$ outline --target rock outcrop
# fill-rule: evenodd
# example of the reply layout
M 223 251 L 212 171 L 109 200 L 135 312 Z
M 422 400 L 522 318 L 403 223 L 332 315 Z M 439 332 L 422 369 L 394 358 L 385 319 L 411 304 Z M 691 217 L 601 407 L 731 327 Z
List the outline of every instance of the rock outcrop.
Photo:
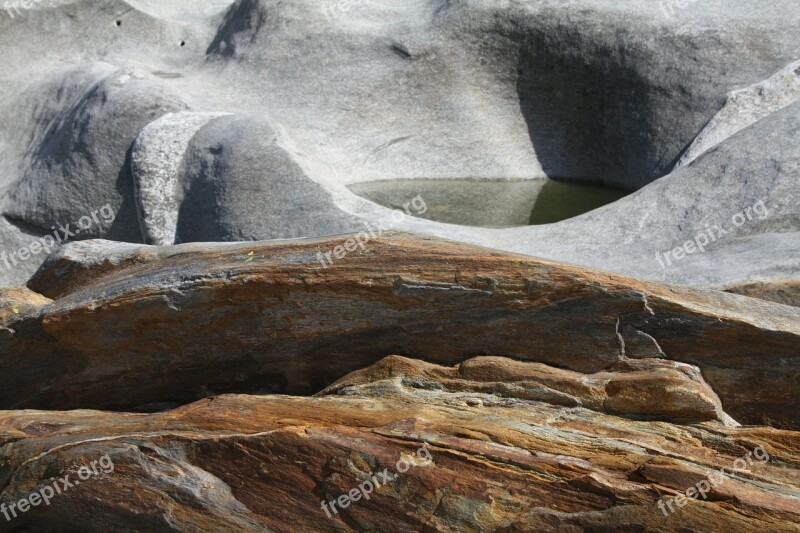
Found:
M 148 244 L 159 245 L 175 244 L 179 212 L 186 193 L 180 175 L 185 153 L 192 139 L 202 127 L 214 119 L 226 115 L 218 113 L 199 113 L 182 112 L 166 114 L 143 129 L 132 146 L 131 163 L 137 209 L 143 237 Z
M 779 279 L 768 281 L 753 281 L 728 287 L 726 291 L 734 293 L 793 306 L 800 307 L 800 279 L 794 278 L 788 279 Z
M 730 428 L 712 420 L 688 426 L 631 420 L 580 407 L 564 408 L 562 399 L 513 380 L 534 378 L 579 388 L 590 387 L 563 371 L 494 358 L 477 358 L 450 369 L 399 358 L 391 358 L 346 378 L 317 397 L 228 395 L 205 400 L 171 411 L 150 415 L 95 412 L 0 412 L 0 504 L 10 505 L 49 485 L 53 476 L 81 483 L 53 497 L 49 505 L 33 507 L 13 520 L 14 527 L 31 530 L 134 531 L 554 531 L 617 530 L 678 531 L 796 531 L 800 513 L 800 443 L 797 432 L 758 427 Z M 99 462 L 107 468 L 79 481 L 80 466 Z M 694 486 L 695 499 L 675 498 Z
M 0 296 L 0 405 L 13 411 L 0 411 L 0 525 L 15 531 L 418 531 L 743 530 L 795 531 L 800 515 L 800 446 L 795 388 L 800 368 L 800 309 L 737 295 L 667 286 L 428 237 L 388 232 L 359 244 L 353 238 L 159 247 L 91 241 L 70 244 L 51 256 L 26 289 L 6 289 Z M 86 408 L 162 411 L 150 414 L 94 411 Z M 81 410 L 36 412 L 32 408 Z
M 800 99 L 800 61 L 795 61 L 766 80 L 750 87 L 732 92 L 723 107 L 699 134 L 678 163 L 678 168 L 688 165 L 700 155 L 736 133 Z
M 468 360 L 451 369 L 393 355 L 366 369 L 345 377 L 324 390 L 321 394 L 352 394 L 366 386 L 376 394 L 384 387 L 392 384 L 420 390 L 420 394 L 435 390 L 468 395 L 474 392 L 500 397 L 537 401 L 569 407 L 581 406 L 596 411 L 631 417 L 691 421 L 716 420 L 735 427 L 739 425 L 723 412 L 718 397 L 704 381 L 699 370 L 689 365 L 656 359 L 641 359 L 624 361 L 603 372 L 584 374 L 537 363 L 525 363 L 499 357 L 479 357 Z
M 662 0 L 12 0 L 0 7 L 0 317 L 0 531 L 20 532 L 374 532 L 800 531 L 800 40 L 800 4 L 795 0 Z
M 144 0 L 66 0 L 56 3 L 38 2 L 0 22 L 0 43 L 8 50 L 40 49 L 39 54 L 9 53 L 0 58 L 3 127 L 0 131 L 0 245 L 15 252 L 60 224 L 72 224 L 105 204 L 114 209 L 115 221 L 92 224 L 75 239 L 102 238 L 151 244 L 327 236 L 389 221 L 390 211 L 355 194 L 361 187 L 395 189 L 398 182 L 440 182 L 444 194 L 430 214 L 491 202 L 491 193 L 478 193 L 479 201 L 464 201 L 464 180 L 501 186 L 510 182 L 602 184 L 637 193 L 583 216 L 541 226 L 489 229 L 413 218 L 390 222 L 392 227 L 659 281 L 714 289 L 793 276 L 798 271 L 798 116 L 796 65 L 799 56 L 797 2 L 782 0 L 757 6 L 738 0 L 706 0 L 681 7 L 668 2 L 596 0 L 566 4 L 557 0 L 510 2 L 422 0 L 393 5 L 371 2 L 322 5 L 314 0 L 173 1 L 166 5 Z M 661 263 L 656 256 L 676 249 L 717 224 L 729 233 L 676 263 Z M 41 254 L 0 271 L 2 285 L 23 285 L 45 257 Z M 580 204 L 568 188 L 551 198 L 534 185 L 530 203 Z M 762 201 L 770 216 L 732 228 L 731 218 Z M 388 198 L 386 206 L 402 205 L 411 198 Z
M 315 393 L 353 370 L 369 366 L 388 354 L 411 356 L 441 364 L 455 364 L 477 355 L 504 356 L 589 374 L 622 369 L 653 368 L 652 358 L 697 366 L 693 380 L 707 383 L 720 398 L 725 412 L 740 423 L 800 428 L 796 397 L 791 386 L 800 373 L 800 310 L 731 294 L 664 286 L 428 237 L 388 233 L 375 238 L 363 233 L 362 246 L 348 237 L 309 241 L 226 244 L 194 244 L 126 251 L 108 245 L 109 259 L 102 258 L 103 243 L 95 244 L 93 258 L 86 243 L 72 245 L 82 249 L 49 263 L 68 292 L 52 291 L 54 276 L 43 268 L 30 286 L 56 301 L 13 316 L 0 336 L 0 406 L 7 408 L 47 408 L 151 409 L 186 403 L 215 393 L 232 392 Z M 684 367 L 662 368 L 670 376 Z

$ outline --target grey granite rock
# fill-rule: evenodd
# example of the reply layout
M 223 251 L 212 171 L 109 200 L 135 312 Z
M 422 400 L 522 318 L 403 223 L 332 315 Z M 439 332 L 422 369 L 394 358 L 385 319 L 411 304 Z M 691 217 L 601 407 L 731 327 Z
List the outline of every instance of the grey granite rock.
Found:
M 133 186 L 128 155 L 133 141 L 144 126 L 160 115 L 183 107 L 180 99 L 151 74 L 139 67 L 116 71 L 88 89 L 77 101 L 63 107 L 59 116 L 47 127 L 40 144 L 32 146 L 26 157 L 28 165 L 20 179 L 11 187 L 2 205 L 4 215 L 43 229 L 46 234 L 53 225 L 70 223 L 74 226 L 80 218 L 109 203 L 115 214 L 114 221 L 94 225 L 81 231 L 82 238 L 104 237 L 134 242 L 141 241 L 133 199 Z M 45 94 L 55 90 L 51 85 L 41 89 Z M 47 117 L 43 117 L 42 125 L 47 125 Z M 55 98 L 60 93 L 56 87 Z
M 709 122 L 696 138 L 679 162 L 677 166 L 679 168 L 687 165 L 701 154 L 737 132 L 765 117 L 800 99 L 800 61 L 795 61 L 764 81 L 747 88 L 735 91 L 730 94 L 724 106 Z
M 721 288 L 752 276 L 781 278 L 800 269 L 800 209 L 797 186 L 800 181 L 800 146 L 797 141 L 800 130 L 800 106 L 800 102 L 790 105 L 732 136 L 701 156 L 691 164 L 612 204 L 576 218 L 553 225 L 504 230 L 499 247 L 574 263 L 589 265 L 655 280 L 715 288 Z M 696 241 L 682 257 L 676 259 L 675 250 L 691 241 Z M 705 245 L 702 253 L 697 243 Z
M 753 279 L 784 278 L 797 272 L 798 221 L 795 80 L 793 67 L 800 56 L 798 4 L 790 0 L 755 6 L 745 1 L 706 0 L 685 5 L 640 0 L 560 1 L 413 0 L 393 3 L 248 0 L 225 1 L 64 0 L 36 5 L 0 22 L 0 44 L 12 52 L 0 58 L 0 114 L 11 119 L 0 129 L 1 213 L 12 224 L 43 233 L 53 224 L 70 222 L 107 203 L 117 213 L 113 224 L 97 224 L 80 236 L 155 243 L 313 237 L 385 225 L 668 282 L 724 288 Z M 562 182 L 617 186 L 636 193 L 577 218 L 541 226 L 489 229 L 464 224 L 505 225 L 529 205 L 583 203 Z M 662 267 L 656 257 L 762 200 L 771 217 L 747 224 L 697 253 Z M 435 181 L 440 183 L 424 210 L 402 218 L 352 191 L 394 208 L 402 206 Z M 530 182 L 531 197 L 496 191 L 511 183 Z M 18 285 L 42 258 L 0 280 Z M 2 246 L 17 247 L 15 230 L 8 229 Z M 471 208 L 470 216 L 450 219 L 439 216 Z M 45 52 L 29 60 L 23 52 L 35 47 Z M 484 205 L 488 216 L 474 215 Z M 231 114 L 205 123 L 206 117 Z
M 186 192 L 180 187 L 179 173 L 188 144 L 199 129 L 211 120 L 225 114 L 180 112 L 165 115 L 143 129 L 133 146 L 131 160 L 136 201 L 142 233 L 146 242 L 157 245 L 174 244 L 178 224 L 177 215 Z
M 5 220 L 22 229 L 32 237 L 4 239 L 3 248 L 10 253 L 56 231 L 61 237 L 74 239 L 103 237 L 130 242 L 141 242 L 133 198 L 133 189 L 129 157 L 130 145 L 143 126 L 164 112 L 183 108 L 181 101 L 154 76 L 141 68 L 116 69 L 105 63 L 94 63 L 76 67 L 49 77 L 35 85 L 24 98 L 28 115 L 18 124 L 29 138 L 29 144 L 20 156 L 18 179 L 8 185 L 0 209 Z M 2 273 L 2 281 L 7 285 L 22 284 L 48 254 L 38 254 Z
M 330 190 L 336 187 L 335 183 L 322 184 L 314 180 L 301 165 L 300 157 L 293 156 L 267 121 L 253 116 L 238 115 L 216 118 L 200 129 L 188 144 L 179 184 L 184 196 L 178 211 L 175 242 L 262 240 L 314 236 L 351 231 L 356 227 L 347 213 L 335 205 Z

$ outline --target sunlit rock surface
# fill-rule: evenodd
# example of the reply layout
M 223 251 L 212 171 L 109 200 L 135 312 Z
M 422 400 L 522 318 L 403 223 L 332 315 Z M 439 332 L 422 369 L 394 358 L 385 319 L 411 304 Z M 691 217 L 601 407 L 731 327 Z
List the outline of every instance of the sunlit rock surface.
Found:
M 73 251 L 48 263 L 29 286 L 55 301 L 9 314 L 0 336 L 0 406 L 8 408 L 76 408 L 151 409 L 180 404 L 220 392 L 315 393 L 350 371 L 361 369 L 392 353 L 442 364 L 454 364 L 477 355 L 504 356 L 596 376 L 602 382 L 605 371 L 632 371 L 617 387 L 634 389 L 639 370 L 665 378 L 655 389 L 666 387 L 684 371 L 690 395 L 710 406 L 716 393 L 726 414 L 738 422 L 797 428 L 800 424 L 794 387 L 800 367 L 800 309 L 725 293 L 670 287 L 430 237 L 390 233 L 360 244 L 348 236 L 317 240 L 229 244 L 195 244 L 122 250 L 112 243 L 89 241 L 64 248 Z M 685 364 L 659 367 L 655 358 Z
M 0 364 L 0 532 L 265 531 L 577 532 L 592 531 L 797 531 L 800 520 L 800 283 L 800 76 L 800 7 L 796 0 L 663 0 L 9 0 L 0 10 L 0 285 Z
M 744 1 L 703 0 L 682 6 L 669 2 L 603 0 L 568 4 L 554 0 L 512 2 L 421 0 L 327 4 L 311 0 L 170 1 L 56 0 L 36 2 L 0 17 L 0 97 L 0 186 L 0 240 L 13 253 L 60 224 L 73 224 L 101 206 L 110 205 L 116 218 L 94 222 L 73 239 L 100 238 L 151 244 L 314 237 L 358 230 L 379 224 L 654 280 L 720 289 L 756 280 L 782 279 L 798 271 L 798 84 L 800 18 L 796 1 L 782 0 L 756 6 Z M 5 285 L 22 285 L 47 255 L 39 253 L 0 270 Z M 419 194 L 427 206 L 396 220 L 388 209 L 402 206 Z M 676 260 L 662 256 L 698 238 L 703 248 Z M 762 204 L 766 212 L 735 226 L 734 217 Z M 726 231 L 718 238 L 700 237 L 716 225 Z
M 497 390 L 490 380 L 533 377 L 517 363 L 496 358 L 471 360 L 454 369 L 394 357 L 338 384 L 333 390 L 314 397 L 226 395 L 156 415 L 90 412 L 0 412 L 0 455 L 4 488 L 0 501 L 8 505 L 42 485 L 56 472 L 65 472 L 105 456 L 113 468 L 53 498 L 50 506 L 33 507 L 13 524 L 31 530 L 134 531 L 553 531 L 618 530 L 681 531 L 796 531 L 800 512 L 799 433 L 762 427 L 732 428 L 713 421 L 688 425 L 639 421 L 529 396 L 524 388 Z M 676 505 L 674 496 L 698 485 L 705 494 Z M 338 505 L 329 503 L 351 493 L 358 497 Z

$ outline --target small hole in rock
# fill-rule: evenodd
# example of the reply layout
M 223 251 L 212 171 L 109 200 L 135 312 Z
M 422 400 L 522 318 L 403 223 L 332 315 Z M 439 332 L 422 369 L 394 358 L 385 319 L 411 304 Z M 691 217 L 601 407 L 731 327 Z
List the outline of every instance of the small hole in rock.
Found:
M 116 26 L 118 26 L 118 27 L 122 25 L 122 21 L 121 20 L 117 20 L 116 22 Z
M 186 42 L 185 41 L 181 41 L 180 44 L 181 47 L 185 46 Z

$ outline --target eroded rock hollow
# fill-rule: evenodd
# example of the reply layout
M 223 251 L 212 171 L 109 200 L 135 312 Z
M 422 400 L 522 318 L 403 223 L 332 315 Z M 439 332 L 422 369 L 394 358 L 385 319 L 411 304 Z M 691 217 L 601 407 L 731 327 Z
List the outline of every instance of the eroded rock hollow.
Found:
M 0 532 L 231 532 L 800 531 L 800 8 L 796 1 L 504 0 L 10 0 L 0 7 L 0 297 Z

